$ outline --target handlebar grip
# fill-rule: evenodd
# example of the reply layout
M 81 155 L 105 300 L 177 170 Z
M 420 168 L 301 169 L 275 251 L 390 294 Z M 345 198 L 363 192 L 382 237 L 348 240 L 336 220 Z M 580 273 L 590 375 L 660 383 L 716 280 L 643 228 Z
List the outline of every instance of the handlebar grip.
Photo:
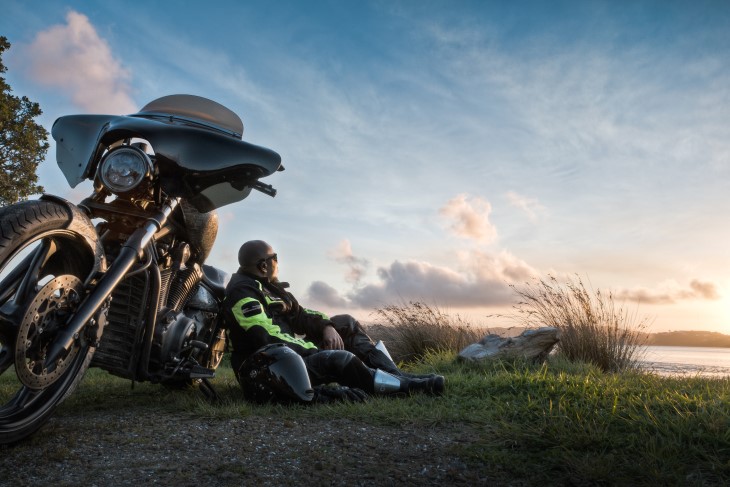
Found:
M 252 189 L 259 191 L 272 197 L 275 197 L 278 191 L 272 186 L 261 182 L 257 180 L 254 184 L 251 185 Z

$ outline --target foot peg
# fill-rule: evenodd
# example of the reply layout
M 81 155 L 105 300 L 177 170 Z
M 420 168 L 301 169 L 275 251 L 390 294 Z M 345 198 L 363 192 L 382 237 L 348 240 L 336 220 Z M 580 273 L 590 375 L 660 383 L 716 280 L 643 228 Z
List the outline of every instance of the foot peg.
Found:
M 192 379 L 209 379 L 215 377 L 215 370 L 206 368 L 202 366 L 198 365 L 193 365 L 190 370 L 189 377 Z

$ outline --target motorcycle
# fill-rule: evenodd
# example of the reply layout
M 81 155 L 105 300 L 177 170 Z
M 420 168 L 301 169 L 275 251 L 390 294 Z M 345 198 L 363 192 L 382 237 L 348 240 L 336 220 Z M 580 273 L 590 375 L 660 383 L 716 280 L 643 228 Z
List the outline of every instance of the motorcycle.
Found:
M 93 181 L 93 194 L 77 204 L 49 194 L 0 209 L 0 444 L 13 444 L 36 432 L 78 385 L 89 367 L 97 367 L 128 380 L 176 386 L 197 383 L 208 397 L 216 395 L 209 382 L 222 359 L 227 336 L 219 315 L 227 274 L 204 263 L 214 243 L 218 227 L 216 209 L 240 201 L 256 190 L 275 197 L 276 189 L 258 180 L 284 169 L 278 153 L 243 141 L 243 122 L 233 111 L 213 101 L 192 95 L 173 95 L 153 100 L 132 116 L 74 115 L 58 118 L 52 128 L 58 164 L 71 188 L 88 179 Z

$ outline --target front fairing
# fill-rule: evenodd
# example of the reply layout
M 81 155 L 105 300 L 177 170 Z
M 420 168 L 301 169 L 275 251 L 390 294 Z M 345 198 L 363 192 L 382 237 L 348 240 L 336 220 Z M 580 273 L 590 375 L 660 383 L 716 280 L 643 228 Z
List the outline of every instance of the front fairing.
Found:
M 279 169 L 281 162 L 280 156 L 272 150 L 245 142 L 234 136 L 174 117 L 147 116 L 143 114 L 128 116 L 90 115 L 76 115 L 60 117 L 54 124 L 52 134 L 57 143 L 57 162 L 70 186 L 74 187 L 84 180 L 93 179 L 98 161 L 105 148 L 119 140 L 137 138 L 148 140 L 154 151 L 156 168 L 162 190 L 170 196 L 185 198 L 200 211 L 208 211 L 244 199 L 251 191 L 250 185 L 260 178 L 271 174 Z

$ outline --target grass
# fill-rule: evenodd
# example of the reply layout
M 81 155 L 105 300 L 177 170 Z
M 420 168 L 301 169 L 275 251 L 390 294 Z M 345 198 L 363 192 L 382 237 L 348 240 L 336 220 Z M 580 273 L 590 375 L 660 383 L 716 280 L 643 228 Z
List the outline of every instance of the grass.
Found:
M 555 356 L 543 365 L 514 362 L 461 363 L 452 352 L 431 353 L 411 368 L 415 370 L 437 370 L 448 378 L 448 391 L 444 397 L 413 396 L 403 399 L 377 397 L 364 404 L 341 404 L 316 407 L 292 406 L 258 406 L 245 402 L 228 365 L 221 366 L 214 384 L 222 400 L 216 404 L 207 403 L 197 391 L 169 391 L 155 384 L 138 384 L 132 389 L 129 382 L 109 375 L 97 369 L 90 370 L 78 391 L 62 405 L 58 415 L 87 410 L 133 410 L 141 414 L 182 413 L 194 418 L 224 421 L 248 416 L 280 419 L 337 418 L 349 419 L 358 424 L 391 425 L 395 427 L 428 428 L 437 425 L 464 432 L 466 440 L 453 446 L 452 454 L 475 467 L 526 485 L 719 485 L 730 482 L 730 379 L 670 378 L 638 373 L 605 373 L 593 365 L 569 361 Z
M 572 361 L 590 362 L 606 372 L 614 372 L 626 370 L 636 370 L 642 357 L 642 348 L 647 336 L 644 332 L 650 323 L 648 318 L 638 319 L 636 315 L 616 303 L 611 293 L 602 293 L 600 289 L 590 292 L 579 278 L 562 282 L 551 276 L 547 279 L 538 279 L 520 286 L 511 286 L 520 301 L 514 306 L 517 324 L 528 328 L 546 326 L 557 327 L 560 331 L 560 341 L 557 347 L 557 352 Z
M 556 352 L 571 361 L 590 363 L 607 372 L 637 370 L 647 336 L 645 331 L 650 323 L 648 318 L 638 319 L 636 315 L 618 304 L 611 293 L 603 293 L 600 289 L 590 292 L 580 279 L 560 281 L 551 276 L 547 279 L 538 279 L 512 288 L 518 300 L 512 315 L 504 317 L 520 328 L 557 327 L 560 331 L 560 340 Z M 481 339 L 490 330 L 480 327 L 475 327 L 457 315 L 451 315 L 433 306 L 418 301 L 400 305 L 392 305 L 376 310 L 377 324 L 367 328 L 374 339 L 383 339 L 396 362 L 409 362 L 419 360 L 431 352 L 458 352 L 468 345 Z
M 410 302 L 406 304 L 386 306 L 375 311 L 377 324 L 369 326 L 367 330 L 374 340 L 382 340 L 386 345 L 393 359 L 398 363 L 404 363 L 417 361 L 434 352 L 457 352 L 482 338 L 486 333 L 486 329 L 474 326 L 456 315 L 451 315 L 434 306 L 430 306 L 422 302 Z
M 542 365 L 514 361 L 477 364 L 457 362 L 453 352 L 428 353 L 421 361 L 409 364 L 410 369 L 418 371 L 435 370 L 447 377 L 447 393 L 442 397 L 415 396 L 403 399 L 376 397 L 363 404 L 340 404 L 320 407 L 255 405 L 245 402 L 230 368 L 224 361 L 213 384 L 221 397 L 220 403 L 209 404 L 197 390 L 171 391 L 150 383 L 133 384 L 92 368 L 78 390 L 59 408 L 58 416 L 86 411 L 132 411 L 138 415 L 183 414 L 194 420 L 226 421 L 243 417 L 278 418 L 282 419 L 333 418 L 350 419 L 355 423 L 426 429 L 437 425 L 464 432 L 464 441 L 454 444 L 451 454 L 474 467 L 512 482 L 534 485 L 721 485 L 730 482 L 730 379 L 670 378 L 633 372 L 607 373 L 593 365 L 554 357 Z M 118 424 L 111 423 L 108 431 L 96 432 L 107 437 L 117 435 Z M 0 380 L 0 389 L 7 380 L 7 373 Z
M 226 361 L 219 369 L 214 384 L 222 399 L 216 404 L 207 403 L 197 391 L 170 391 L 153 384 L 131 384 L 92 368 L 77 392 L 60 407 L 59 414 L 78 411 L 129 408 L 141 414 L 186 413 L 192 418 L 224 421 L 248 416 L 279 419 L 342 418 L 357 424 L 391 425 L 395 427 L 428 428 L 437 425 L 464 433 L 464 440 L 454 444 L 450 454 L 508 484 L 531 485 L 730 485 L 730 378 L 663 377 L 638 371 L 635 367 L 641 328 L 646 322 L 636 320 L 613 302 L 611 294 L 589 293 L 581 281 L 564 284 L 551 280 L 535 282 L 515 291 L 523 298 L 516 308 L 525 325 L 558 326 L 563 332 L 560 352 L 541 365 L 517 361 L 492 361 L 476 364 L 455 361 L 458 350 L 482 337 L 484 331 L 421 303 L 383 308 L 379 313 L 384 325 L 370 329 L 373 338 L 386 340 L 391 354 L 408 369 L 418 372 L 435 371 L 447 376 L 447 393 L 442 397 L 413 396 L 405 399 L 375 397 L 365 404 L 340 404 L 316 407 L 294 406 L 259 406 L 246 403 Z M 0 376 L 0 396 L 8 377 Z

